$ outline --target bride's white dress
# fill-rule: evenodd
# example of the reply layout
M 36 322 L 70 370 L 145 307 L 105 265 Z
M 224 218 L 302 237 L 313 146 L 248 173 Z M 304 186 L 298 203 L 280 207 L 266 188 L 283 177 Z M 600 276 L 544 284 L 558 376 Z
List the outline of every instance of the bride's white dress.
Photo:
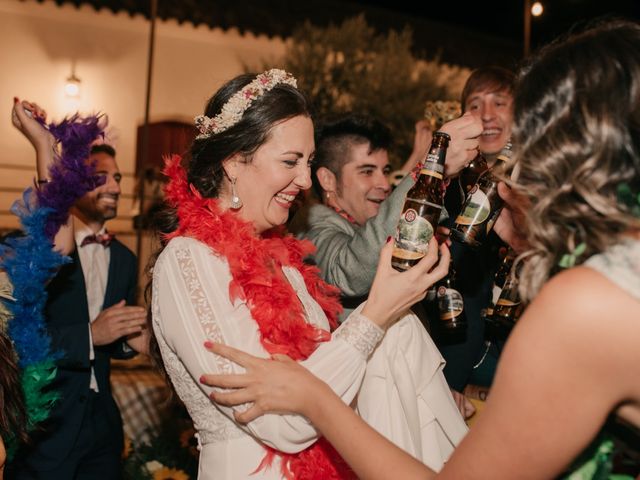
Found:
M 165 366 L 177 393 L 186 406 L 194 423 L 201 447 L 199 479 L 281 479 L 279 462 L 254 474 L 265 454 L 264 444 L 287 453 L 302 451 L 318 439 L 318 432 L 305 418 L 297 415 L 265 415 L 244 426 L 234 422 L 233 409 L 212 403 L 208 396 L 212 389 L 199 383 L 201 374 L 242 372 L 241 368 L 229 361 L 208 352 L 202 344 L 208 339 L 227 344 L 260 357 L 270 356 L 261 345 L 258 328 L 246 304 L 241 301 L 231 302 L 228 294 L 231 275 L 226 261 L 212 253 L 208 246 L 194 239 L 180 236 L 170 241 L 154 266 L 153 300 L 152 307 L 153 325 Z M 443 361 L 437 349 L 415 316 L 409 313 L 383 335 L 381 330 L 356 310 L 333 334 L 331 341 L 322 343 L 310 357 L 301 363 L 330 386 L 348 404 L 354 403 L 362 417 L 384 435 L 432 468 L 439 470 L 467 429 L 457 410 L 442 374 Z M 329 328 L 326 316 L 307 291 L 301 274 L 294 268 L 285 267 L 283 271 L 305 309 L 308 321 L 325 329 Z

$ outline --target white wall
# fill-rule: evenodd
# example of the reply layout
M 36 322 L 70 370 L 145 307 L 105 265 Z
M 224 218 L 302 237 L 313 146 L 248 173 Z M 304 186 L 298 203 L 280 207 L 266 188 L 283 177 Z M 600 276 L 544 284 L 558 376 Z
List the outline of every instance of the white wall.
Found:
M 106 112 L 109 117 L 108 141 L 116 147 L 119 166 L 124 175 L 120 215 L 108 226 L 133 248 L 136 244 L 131 228 L 130 213 L 132 208 L 133 176 L 135 166 L 136 130 L 144 118 L 149 22 L 141 16 L 133 17 L 123 12 L 115 14 L 108 10 L 97 11 L 86 5 L 78 9 L 71 5 L 58 6 L 50 0 L 40 4 L 34 0 L 0 0 L 0 130 L 0 228 L 13 227 L 18 223 L 7 212 L 11 203 L 32 179 L 34 156 L 28 144 L 11 125 L 9 118 L 14 96 L 34 100 L 47 109 L 50 118 L 59 119 L 78 110 L 82 112 Z M 262 58 L 278 58 L 284 53 L 285 43 L 281 38 L 256 37 L 250 33 L 241 35 L 235 30 L 225 31 L 168 21 L 158 22 L 152 87 L 151 120 L 173 118 L 190 120 L 202 111 L 205 102 L 222 83 L 241 72 L 244 64 L 257 65 Z M 63 90 L 65 80 L 70 74 L 73 61 L 76 75 L 81 79 L 81 97 L 77 102 L 65 98 Z

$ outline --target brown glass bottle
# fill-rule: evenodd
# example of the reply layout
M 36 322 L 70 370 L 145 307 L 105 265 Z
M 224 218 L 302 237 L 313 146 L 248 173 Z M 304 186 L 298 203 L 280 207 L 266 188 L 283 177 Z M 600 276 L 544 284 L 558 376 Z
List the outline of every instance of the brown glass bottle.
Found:
M 446 276 L 436 284 L 436 293 L 439 315 L 439 327 L 449 332 L 459 332 L 463 333 L 467 327 L 467 322 L 464 310 L 464 304 L 463 297 L 457 289 L 455 285 L 455 271 L 452 267 Z
M 498 300 L 497 299 L 492 318 L 493 322 L 504 328 L 512 328 L 519 318 L 524 308 L 518 292 L 518 279 L 516 274 L 513 272 L 508 278 Z
M 443 132 L 435 132 L 429 151 L 416 184 L 408 191 L 396 232 L 392 263 L 393 268 L 401 271 L 406 270 L 415 264 L 426 254 L 429 242 L 432 238 L 439 219 L 443 204 L 444 192 L 443 184 L 444 166 L 447 148 L 451 137 Z
M 499 180 L 498 175 L 502 173 L 511 155 L 511 144 L 507 143 L 498 156 L 494 165 L 483 173 L 468 193 L 466 199 L 451 231 L 452 238 L 457 241 L 473 247 L 479 247 L 483 242 L 491 230 L 501 210 L 504 203 L 498 194 L 497 187 Z
M 510 248 L 503 247 L 501 250 L 501 254 L 502 260 L 495 274 L 492 289 L 492 297 L 490 305 L 486 309 L 486 317 L 492 317 L 495 305 L 496 304 L 505 285 L 513 264 L 513 262 L 516 256 L 515 252 Z
M 468 194 L 471 189 L 477 182 L 480 176 L 489 168 L 486 160 L 482 154 L 479 153 L 462 171 L 459 176 L 459 183 L 465 196 Z

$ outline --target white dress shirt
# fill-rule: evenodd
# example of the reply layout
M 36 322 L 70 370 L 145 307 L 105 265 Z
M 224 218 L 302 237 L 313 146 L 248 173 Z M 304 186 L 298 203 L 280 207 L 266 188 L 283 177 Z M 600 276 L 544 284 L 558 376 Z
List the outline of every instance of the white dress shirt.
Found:
M 82 269 L 85 282 L 90 321 L 93 322 L 102 311 L 108 278 L 108 271 L 110 259 L 110 249 L 99 243 L 93 243 L 82 246 L 82 242 L 87 236 L 95 234 L 103 234 L 107 231 L 104 226 L 97 232 L 95 232 L 78 218 L 74 216 L 75 241 Z M 93 368 L 92 366 L 91 381 L 90 386 L 92 390 L 98 391 L 98 387 Z M 95 358 L 90 324 L 89 327 L 90 351 L 90 361 Z

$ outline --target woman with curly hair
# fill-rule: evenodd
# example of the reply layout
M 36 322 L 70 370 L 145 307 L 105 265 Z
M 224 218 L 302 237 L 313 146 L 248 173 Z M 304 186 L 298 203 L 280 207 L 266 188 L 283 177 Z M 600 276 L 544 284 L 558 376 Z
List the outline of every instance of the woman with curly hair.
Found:
M 510 204 L 496 229 L 508 242 L 526 246 L 520 293 L 531 302 L 506 344 L 486 409 L 442 470 L 437 478 L 468 479 L 542 479 L 572 474 L 571 479 L 609 478 L 615 452 L 626 450 L 634 460 L 622 470 L 634 477 L 640 473 L 638 458 L 640 415 L 640 192 L 640 24 L 613 20 L 545 47 L 523 70 L 515 93 L 514 142 L 521 175 L 511 191 L 503 184 L 500 191 Z M 238 420 L 247 421 L 267 411 L 296 411 L 308 417 L 362 478 L 429 478 L 435 473 L 392 446 L 361 422 L 322 384 L 293 362 L 259 360 L 216 344 L 210 349 L 247 367 L 248 375 L 210 376 L 207 383 L 236 390 L 211 396 L 223 404 L 255 402 Z M 519 219 L 525 235 L 518 236 Z

